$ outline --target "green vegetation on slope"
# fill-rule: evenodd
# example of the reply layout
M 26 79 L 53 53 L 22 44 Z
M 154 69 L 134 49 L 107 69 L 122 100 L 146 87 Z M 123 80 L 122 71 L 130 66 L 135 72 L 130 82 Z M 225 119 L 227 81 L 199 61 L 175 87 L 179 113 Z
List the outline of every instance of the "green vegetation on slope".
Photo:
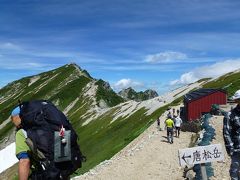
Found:
M 4 139 L 4 138 L 8 136 L 10 132 L 10 131 L 14 129 L 13 123 L 12 122 L 8 122 L 10 123 L 7 123 L 4 127 L 0 129 L 0 144 Z
M 101 79 L 96 82 L 96 83 L 98 86 L 96 98 L 97 98 L 97 102 L 99 103 L 101 99 L 104 100 L 109 107 L 112 107 L 122 102 L 124 102 L 123 98 L 119 96 L 109 87 L 105 87 L 106 83 L 102 80 Z
M 89 124 L 78 129 L 78 133 L 80 136 L 80 140 L 81 148 L 84 154 L 86 154 L 88 161 L 84 163 L 82 168 L 78 170 L 78 174 L 81 174 L 87 171 L 103 161 L 109 159 L 117 152 L 118 152 L 134 139 L 138 136 L 153 123 L 154 123 L 156 118 L 160 116 L 169 106 L 173 106 L 177 105 L 183 101 L 183 95 L 172 102 L 172 103 L 161 108 L 160 108 L 151 115 L 147 116 L 144 114 L 145 110 L 141 109 L 130 117 L 126 119 L 122 119 L 120 118 L 111 124 L 108 124 L 111 122 L 111 118 L 110 114 L 114 114 L 115 110 L 113 109 L 111 113 L 107 116 L 102 117 L 102 118 L 90 123 Z M 240 78 L 239 73 L 235 73 L 227 76 L 224 78 L 222 78 L 220 82 L 212 82 L 208 83 L 203 87 L 208 88 L 222 88 L 229 84 L 234 84 L 226 89 L 230 92 L 234 92 L 236 89 L 240 89 Z
M 30 85 L 29 84 L 31 80 L 34 76 L 26 77 L 19 80 L 11 83 L 4 88 L 0 89 L 0 93 L 2 97 L 10 97 L 4 102 L 0 102 L 0 124 L 5 120 L 9 118 L 11 110 L 18 104 L 18 99 L 24 101 L 40 99 L 45 99 L 50 100 L 54 102 L 59 102 L 59 108 L 62 110 L 74 100 L 78 97 L 81 92 L 83 87 L 91 80 L 84 76 L 78 76 L 75 66 L 67 65 L 54 70 L 42 73 L 38 75 L 39 79 L 35 82 Z M 10 122 L 7 126 L 0 130 L 0 141 L 13 130 L 13 126 Z M 72 76 L 71 82 L 65 80 Z M 63 88 L 58 89 L 60 84 Z
M 207 81 L 211 79 L 212 78 L 203 78 L 197 81 L 199 83 Z
M 203 88 L 220 88 L 225 89 L 228 93 L 229 96 L 232 96 L 235 92 L 236 90 L 240 89 L 240 72 L 236 73 L 229 73 L 223 76 L 222 76 L 216 80 L 212 81 L 209 82 L 203 85 Z
M 80 142 L 82 152 L 87 156 L 87 162 L 84 163 L 82 168 L 77 171 L 77 174 L 81 174 L 87 171 L 103 161 L 109 159 L 132 141 L 148 128 L 159 116 L 165 112 L 168 106 L 164 106 L 155 111 L 154 113 L 149 116 L 145 115 L 146 110 L 143 108 L 139 110 L 135 113 L 126 119 L 120 118 L 110 124 L 112 119 L 112 115 L 117 110 L 114 109 L 106 115 L 95 121 L 90 122 L 88 125 L 81 127 L 77 129 L 80 139 L 79 144 Z
M 52 101 L 60 100 L 58 107 L 63 110 L 64 109 L 72 102 L 78 97 L 79 97 L 83 89 L 90 80 L 85 77 L 86 76 L 82 76 L 77 79 L 71 82 L 66 86 L 65 86 L 59 90 L 59 92 L 54 95 L 49 99 Z

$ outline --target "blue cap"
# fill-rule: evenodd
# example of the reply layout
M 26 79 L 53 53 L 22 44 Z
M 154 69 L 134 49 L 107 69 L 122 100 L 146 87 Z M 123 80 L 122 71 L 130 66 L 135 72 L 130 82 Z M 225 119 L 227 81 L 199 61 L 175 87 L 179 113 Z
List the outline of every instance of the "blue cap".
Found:
M 11 116 L 15 116 L 20 114 L 20 110 L 19 105 L 18 107 L 14 108 L 12 112 L 11 111 Z

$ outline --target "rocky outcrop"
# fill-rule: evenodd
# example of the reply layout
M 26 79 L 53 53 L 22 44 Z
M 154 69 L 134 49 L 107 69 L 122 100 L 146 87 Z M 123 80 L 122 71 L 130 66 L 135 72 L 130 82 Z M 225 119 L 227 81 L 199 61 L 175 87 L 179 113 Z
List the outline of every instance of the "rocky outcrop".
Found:
M 118 93 L 120 96 L 127 100 L 131 100 L 140 101 L 148 100 L 154 98 L 158 96 L 158 93 L 156 91 L 149 89 L 143 92 L 142 91 L 138 92 L 137 92 L 133 89 L 130 87 L 126 89 L 124 89 Z

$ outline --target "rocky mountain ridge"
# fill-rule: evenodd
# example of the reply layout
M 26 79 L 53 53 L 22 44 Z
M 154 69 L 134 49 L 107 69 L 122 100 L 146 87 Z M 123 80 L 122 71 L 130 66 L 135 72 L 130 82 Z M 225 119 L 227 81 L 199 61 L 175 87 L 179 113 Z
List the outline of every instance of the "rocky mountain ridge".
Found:
M 140 101 L 148 100 L 154 98 L 158 96 L 158 93 L 154 90 L 149 89 L 144 91 L 136 92 L 133 88 L 129 87 L 129 88 L 121 90 L 118 94 L 126 100 L 134 100 L 139 102 Z

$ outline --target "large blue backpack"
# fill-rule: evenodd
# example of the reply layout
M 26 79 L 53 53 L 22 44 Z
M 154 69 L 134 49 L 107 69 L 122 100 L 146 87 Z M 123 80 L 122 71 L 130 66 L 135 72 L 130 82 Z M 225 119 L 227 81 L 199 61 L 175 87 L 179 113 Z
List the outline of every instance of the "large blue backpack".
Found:
M 41 180 L 42 179 L 53 180 L 68 179 L 70 175 L 76 171 L 82 165 L 82 161 L 86 160 L 85 156 L 83 156 L 80 150 L 79 146 L 77 142 L 78 137 L 66 116 L 59 110 L 58 110 L 54 104 L 48 101 L 44 100 L 36 100 L 34 101 L 23 102 L 19 104 L 20 110 L 20 117 L 22 121 L 21 125 L 23 129 L 27 132 L 28 137 L 26 142 L 30 147 L 31 151 L 30 153 L 33 164 L 34 169 L 32 169 L 31 179 Z

